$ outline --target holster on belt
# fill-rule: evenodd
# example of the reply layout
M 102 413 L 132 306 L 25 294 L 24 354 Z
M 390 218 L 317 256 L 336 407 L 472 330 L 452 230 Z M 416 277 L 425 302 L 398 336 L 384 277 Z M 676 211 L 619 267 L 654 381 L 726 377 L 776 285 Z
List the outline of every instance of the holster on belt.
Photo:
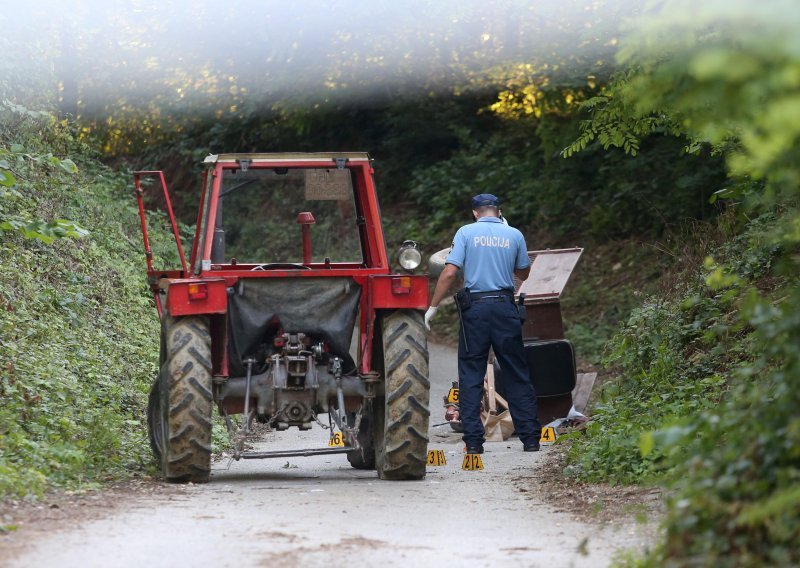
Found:
M 524 325 L 526 318 L 526 310 L 525 301 L 526 293 L 520 293 L 519 295 L 517 307 L 518 311 L 519 318 Z
M 461 289 L 455 294 L 454 299 L 460 311 L 463 312 L 470 308 L 471 304 L 471 294 L 468 287 L 467 289 L 466 287 Z

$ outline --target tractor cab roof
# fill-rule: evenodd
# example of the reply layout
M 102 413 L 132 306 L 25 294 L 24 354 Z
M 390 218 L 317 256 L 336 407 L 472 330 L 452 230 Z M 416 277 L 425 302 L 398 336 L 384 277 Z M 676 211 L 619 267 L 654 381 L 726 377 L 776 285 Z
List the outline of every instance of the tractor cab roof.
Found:
M 290 162 L 306 163 L 313 162 L 326 163 L 344 159 L 348 161 L 370 161 L 368 153 L 364 152 L 316 153 L 301 153 L 232 153 L 209 155 L 204 159 L 204 164 L 231 163 L 236 163 L 242 160 L 250 160 L 254 162 L 279 162 L 283 163 Z

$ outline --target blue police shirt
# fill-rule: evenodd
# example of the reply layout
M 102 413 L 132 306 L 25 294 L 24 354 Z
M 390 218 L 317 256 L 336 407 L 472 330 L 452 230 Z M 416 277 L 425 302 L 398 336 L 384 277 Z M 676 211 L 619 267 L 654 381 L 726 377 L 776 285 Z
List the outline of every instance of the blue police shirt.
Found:
M 481 217 L 477 222 L 461 227 L 456 233 L 451 250 L 445 262 L 463 268 L 465 285 L 471 292 L 484 292 L 514 289 L 513 271 L 527 268 L 530 264 L 525 241 L 520 231 L 503 223 L 498 217 Z

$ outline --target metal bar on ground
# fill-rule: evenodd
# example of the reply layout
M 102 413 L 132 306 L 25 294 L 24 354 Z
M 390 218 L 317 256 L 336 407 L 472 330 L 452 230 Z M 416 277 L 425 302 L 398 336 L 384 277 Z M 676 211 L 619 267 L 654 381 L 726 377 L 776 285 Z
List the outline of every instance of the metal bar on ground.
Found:
M 241 458 L 246 459 L 261 459 L 291 457 L 307 457 L 319 455 L 325 455 L 346 453 L 355 449 L 351 447 L 333 447 L 331 448 L 319 448 L 300 450 L 285 450 L 265 452 L 250 452 L 241 454 Z

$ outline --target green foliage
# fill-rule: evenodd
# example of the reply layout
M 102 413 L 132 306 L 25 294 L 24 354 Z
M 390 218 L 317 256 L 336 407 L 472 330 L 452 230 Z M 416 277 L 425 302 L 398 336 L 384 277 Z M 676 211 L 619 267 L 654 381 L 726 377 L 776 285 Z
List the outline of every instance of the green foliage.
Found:
M 756 4 L 741 0 L 734 2 L 713 1 L 704 3 L 702 11 L 690 10 L 691 3 L 684 0 L 672 0 L 667 7 L 640 23 L 642 27 L 621 50 L 620 60 L 640 70 L 618 90 L 638 117 L 663 109 L 669 109 L 670 115 L 693 140 L 712 144 L 725 152 L 732 173 L 758 179 L 764 178 L 785 189 L 797 185 L 798 179 L 794 171 L 798 151 L 796 141 L 800 131 L 800 100 L 796 97 L 800 82 L 800 61 L 797 56 L 795 31 L 800 20 L 800 11 L 795 3 L 783 0 L 772 0 Z
M 727 565 L 796 565 L 800 560 L 796 544 L 800 535 L 800 504 L 797 499 L 796 486 L 800 478 L 799 423 L 795 416 L 800 399 L 800 356 L 797 349 L 800 339 L 800 290 L 794 258 L 785 252 L 797 253 L 797 240 L 790 249 L 784 237 L 777 247 L 774 234 L 785 235 L 796 217 L 791 213 L 765 225 L 757 235 L 762 251 L 769 250 L 769 258 L 755 262 L 752 245 L 745 254 L 734 254 L 723 268 L 713 264 L 706 283 L 723 297 L 737 296 L 741 308 L 729 329 L 718 329 L 716 333 L 735 333 L 739 330 L 752 330 L 745 345 L 752 355 L 731 375 L 731 390 L 717 412 L 695 417 L 686 423 L 685 435 L 674 441 L 687 457 L 673 483 L 675 496 L 670 505 L 666 541 L 651 561 L 661 563 L 664 557 L 714 558 Z M 773 281 L 765 293 L 758 290 L 779 274 L 778 288 Z M 729 252 L 742 249 L 742 238 L 729 245 Z M 749 285 L 755 277 L 757 286 Z
M 800 12 L 795 3 L 785 0 L 773 0 L 754 4 L 745 0 L 705 2 L 699 11 L 690 0 L 671 0 L 656 8 L 650 16 L 635 21 L 635 29 L 622 44 L 618 59 L 628 70 L 617 75 L 604 96 L 588 101 L 584 105 L 592 114 L 592 119 L 583 123 L 581 136 L 563 152 L 568 156 L 583 148 L 589 141 L 602 135 L 603 146 L 625 147 L 629 153 L 643 136 L 659 130 L 688 138 L 687 149 L 692 152 L 706 143 L 725 156 L 730 172 L 736 177 L 767 181 L 770 190 L 765 195 L 772 197 L 782 193 L 795 194 L 800 179 L 796 170 L 800 132 L 800 59 L 797 55 L 795 31 L 800 20 Z
M 478 192 L 499 193 L 511 223 L 524 229 L 532 248 L 618 239 L 606 246 L 624 248 L 617 256 L 588 254 L 581 263 L 587 280 L 565 296 L 565 315 L 575 306 L 593 317 L 567 322 L 568 336 L 594 361 L 610 328 L 637 301 L 630 286 L 647 298 L 612 339 L 604 358 L 617 377 L 604 386 L 593 424 L 572 449 L 570 472 L 583 478 L 624 483 L 665 481 L 672 494 L 662 546 L 640 562 L 652 565 L 797 565 L 800 536 L 800 424 L 796 417 L 800 387 L 800 293 L 798 289 L 800 154 L 800 57 L 797 45 L 800 11 L 793 1 L 668 0 L 650 5 L 620 41 L 620 71 L 608 85 L 594 75 L 610 68 L 603 61 L 558 83 L 553 61 L 510 61 L 492 38 L 474 57 L 502 64 L 455 87 L 443 88 L 439 72 L 420 89 L 389 90 L 364 105 L 347 102 L 346 57 L 313 62 L 308 95 L 291 102 L 286 94 L 250 98 L 262 85 L 245 85 L 233 74 L 205 68 L 206 58 L 160 66 L 160 92 L 144 110 L 129 102 L 94 100 L 108 83 L 133 92 L 133 82 L 118 82 L 115 67 L 71 87 L 76 112 L 79 90 L 86 118 L 78 134 L 48 113 L 5 103 L 0 129 L 0 262 L 15 269 L 0 271 L 0 494 L 36 494 L 48 486 L 93 483 L 148 462 L 143 423 L 145 394 L 156 369 L 158 325 L 142 280 L 138 227 L 132 199 L 121 192 L 127 182 L 89 159 L 90 151 L 75 140 L 91 140 L 109 156 L 133 152 L 151 168 L 163 165 L 176 191 L 174 203 L 184 221 L 196 214 L 196 162 L 208 151 L 350 150 L 364 146 L 374 155 L 390 243 L 416 237 L 431 251 L 446 246 L 455 228 L 469 219 L 468 198 Z M 686 279 L 663 298 L 648 295 L 665 268 L 648 249 L 632 252 L 636 238 L 673 239 L 667 251 L 678 260 L 685 257 L 677 228 L 687 219 L 712 219 L 725 207 L 739 214 L 719 218 L 721 238 L 728 239 L 704 264 L 690 261 Z M 155 257 L 161 267 L 176 264 L 168 230 L 154 239 Z M 0 94 L 25 76 L 8 57 L 0 63 Z M 240 66 L 263 69 L 264 54 L 243 50 L 230 54 Z M 84 56 L 104 51 L 88 36 L 71 46 Z M 192 113 L 169 113 L 188 108 L 186 92 L 209 95 Z M 374 94 L 377 82 L 354 83 L 361 94 Z M 166 229 L 165 215 L 152 214 L 152 228 Z M 468 22 L 482 21 L 483 10 L 467 10 Z M 395 68 L 377 59 L 363 69 Z M 599 32 L 585 43 L 610 45 Z M 538 29 L 526 21 L 519 29 L 529 34 Z M 528 11 L 527 3 L 514 3 L 513 9 Z M 581 17 L 596 24 L 590 9 Z M 302 30 L 287 25 L 288 37 Z
M 18 232 L 26 239 L 38 239 L 47 244 L 53 243 L 54 239 L 68 237 L 79 238 L 87 235 L 89 232 L 71 221 L 60 219 L 48 222 L 40 221 L 23 221 L 19 219 L 9 219 L 0 223 L 0 231 L 9 231 L 14 230 Z
M 580 475 L 624 482 L 661 478 L 671 487 L 665 537 L 658 549 L 639 561 L 647 566 L 793 566 L 800 563 L 800 501 L 796 487 L 800 476 L 798 404 L 800 388 L 800 230 L 800 166 L 800 56 L 796 46 L 800 11 L 796 3 L 779 0 L 759 2 L 713 0 L 700 5 L 682 0 L 671 0 L 653 5 L 651 13 L 632 23 L 631 32 L 621 43 L 619 60 L 627 67 L 594 108 L 580 138 L 564 152 L 571 154 L 605 131 L 604 143 L 624 147 L 628 133 L 636 140 L 659 127 L 686 140 L 688 153 L 706 147 L 724 158 L 732 182 L 714 195 L 738 204 L 742 233 L 705 262 L 701 277 L 678 289 L 671 300 L 648 304 L 636 312 L 611 345 L 609 361 L 619 365 L 621 377 L 607 388 L 606 403 L 588 437 L 573 449 L 573 470 Z
M 6 232 L 17 232 L 27 239 L 37 239 L 47 244 L 64 237 L 80 238 L 87 235 L 88 231 L 72 221 L 61 219 L 45 221 L 32 214 L 31 209 L 36 206 L 35 196 L 38 185 L 30 183 L 31 178 L 47 175 L 49 184 L 58 184 L 64 187 L 71 181 L 64 173 L 74 175 L 78 173 L 77 165 L 69 158 L 58 158 L 50 151 L 42 153 L 27 149 L 23 141 L 34 145 L 39 143 L 31 133 L 55 132 L 69 143 L 71 138 L 64 122 L 58 122 L 50 114 L 40 111 L 33 111 L 5 100 L 0 108 L 0 134 L 6 147 L 0 147 L 0 216 L 0 235 Z M 27 195 L 18 189 L 22 184 L 28 190 Z M 12 137 L 24 133 L 24 137 Z
M 708 258 L 699 275 L 668 299 L 651 298 L 641 307 L 633 310 L 630 318 L 609 344 L 604 363 L 616 371 L 617 378 L 604 384 L 595 417 L 587 432 L 587 437 L 573 446 L 570 473 L 592 480 L 608 480 L 619 483 L 652 481 L 667 475 L 685 458 L 684 449 L 674 445 L 697 430 L 686 426 L 687 420 L 713 412 L 725 397 L 731 385 L 731 374 L 742 364 L 752 361 L 758 352 L 751 339 L 752 327 L 738 321 L 737 308 L 749 301 L 750 285 L 766 277 L 762 267 L 771 265 L 779 252 L 765 234 L 775 217 L 766 215 L 751 223 L 749 230 L 715 251 L 724 264 Z
M 682 131 L 665 115 L 654 111 L 649 114 L 635 115 L 615 96 L 613 87 L 609 87 L 604 95 L 591 98 L 581 104 L 581 109 L 592 112 L 592 119 L 580 122 L 580 136 L 562 151 L 561 155 L 568 158 L 585 149 L 590 143 L 597 140 L 606 151 L 611 147 L 622 148 L 626 154 L 635 157 L 640 151 L 641 139 L 656 133 L 679 135 Z M 612 85 L 622 83 L 626 80 L 619 76 L 612 81 Z
M 554 116 L 544 116 L 533 137 L 528 127 L 517 124 L 505 124 L 484 143 L 472 141 L 465 136 L 461 147 L 449 158 L 429 167 L 416 169 L 412 180 L 411 195 L 429 210 L 424 219 L 420 219 L 419 237 L 424 241 L 435 240 L 438 232 L 450 234 L 459 224 L 469 221 L 469 199 L 473 194 L 485 192 L 498 194 L 504 199 L 503 212 L 513 225 L 523 228 L 528 235 L 557 235 L 562 241 L 566 235 L 588 235 L 600 240 L 638 235 L 657 238 L 671 226 L 677 226 L 689 219 L 703 219 L 713 216 L 714 210 L 707 202 L 713 191 L 726 184 L 720 160 L 706 153 L 694 157 L 682 153 L 682 143 L 672 138 L 651 138 L 644 141 L 636 158 L 628 158 L 621 152 L 604 152 L 598 149 L 587 150 L 571 160 L 558 159 L 549 148 L 562 146 L 574 131 L 574 122 Z
M 90 160 L 87 149 L 74 142 L 68 128 L 47 114 L 21 119 L 17 113 L 0 116 L 0 144 L 10 152 L 16 178 L 14 191 L 0 201 L 4 218 L 28 220 L 65 217 L 77 220 L 75 224 L 56 221 L 36 226 L 37 234 L 27 240 L 23 232 L 5 231 L 0 241 L 0 349 L 0 496 L 40 495 L 46 488 L 85 486 L 139 472 L 149 460 L 144 429 L 144 408 L 149 384 L 156 371 L 158 351 L 158 322 L 142 276 L 143 258 L 135 204 L 129 189 L 129 179 Z M 60 236 L 82 236 L 79 240 L 52 238 Z M 72 159 L 52 157 L 57 152 Z M 160 256 L 175 255 L 158 249 Z M 92 227 L 90 235 L 79 226 Z
M 694 316 L 675 302 L 664 302 L 653 298 L 641 308 L 634 310 L 623 330 L 612 341 L 613 348 L 604 363 L 620 365 L 619 378 L 603 385 L 600 400 L 585 438 L 572 447 L 572 462 L 569 472 L 593 481 L 608 480 L 618 483 L 635 483 L 655 480 L 665 466 L 665 454 L 661 447 L 654 448 L 650 430 L 675 422 L 692 413 L 709 411 L 718 401 L 725 381 L 714 371 L 722 363 L 705 353 L 697 351 L 697 343 L 702 343 L 701 327 L 708 322 Z
M 563 295 L 562 311 L 566 337 L 575 345 L 579 359 L 600 366 L 602 362 L 605 344 L 617 332 L 620 323 L 629 317 L 631 310 L 641 305 L 642 298 L 663 292 L 661 279 L 671 271 L 675 262 L 674 254 L 666 254 L 636 239 L 629 239 L 590 244 L 586 249 Z M 662 246 L 669 246 L 671 241 L 665 241 Z

